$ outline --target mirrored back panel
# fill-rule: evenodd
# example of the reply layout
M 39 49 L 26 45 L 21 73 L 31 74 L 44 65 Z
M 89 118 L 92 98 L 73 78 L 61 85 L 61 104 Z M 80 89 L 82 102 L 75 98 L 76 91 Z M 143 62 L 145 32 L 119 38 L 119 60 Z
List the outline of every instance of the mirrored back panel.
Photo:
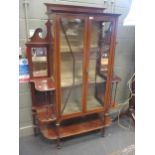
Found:
M 33 47 L 32 49 L 31 47 L 32 61 L 33 73 L 33 77 L 42 77 L 47 76 L 48 72 L 47 71 L 47 48 L 45 47 Z

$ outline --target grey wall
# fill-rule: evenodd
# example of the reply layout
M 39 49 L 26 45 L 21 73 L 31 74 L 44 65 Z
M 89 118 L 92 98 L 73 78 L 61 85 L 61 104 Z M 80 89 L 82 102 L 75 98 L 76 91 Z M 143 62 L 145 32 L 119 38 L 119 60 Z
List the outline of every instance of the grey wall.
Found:
M 133 26 L 124 27 L 123 25 L 123 21 L 126 16 L 127 15 L 130 8 L 131 2 L 131 0 L 111 0 L 107 0 L 107 3 L 104 3 L 104 0 L 49 0 L 38 0 L 36 1 L 32 0 L 28 0 L 29 4 L 28 11 L 28 29 L 35 29 L 39 27 L 46 29 L 45 28 L 44 24 L 47 19 L 47 17 L 45 13 L 46 9 L 43 3 L 47 2 L 52 3 L 65 4 L 69 4 L 87 6 L 94 6 L 99 7 L 103 6 L 107 8 L 106 12 L 120 13 L 121 14 L 118 25 L 117 40 L 116 52 L 115 57 L 115 65 L 114 69 L 116 73 L 116 74 L 120 76 L 122 80 L 118 87 L 117 100 L 119 103 L 123 103 L 126 99 L 128 96 L 129 92 L 127 84 L 127 82 L 134 72 L 134 46 L 135 41 L 134 34 L 135 30 Z M 24 136 L 28 135 L 33 134 L 32 126 L 31 105 L 31 99 L 29 85 L 28 83 L 23 83 L 25 84 L 20 84 L 19 91 L 19 113 L 20 121 L 19 119 L 20 127 L 20 136 Z M 26 29 L 24 19 L 24 17 L 23 0 L 19 0 L 19 14 L 20 12 L 19 21 L 19 45 L 23 47 L 26 41 Z M 111 6 L 111 2 L 112 2 L 114 1 L 114 5 Z M 46 30 L 45 30 L 43 36 L 46 32 Z

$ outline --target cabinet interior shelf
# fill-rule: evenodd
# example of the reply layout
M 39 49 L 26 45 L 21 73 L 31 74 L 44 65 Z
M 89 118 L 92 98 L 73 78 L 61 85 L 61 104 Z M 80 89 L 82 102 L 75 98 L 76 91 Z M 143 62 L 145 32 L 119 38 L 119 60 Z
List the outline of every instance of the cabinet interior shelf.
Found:
M 61 79 L 62 77 L 61 83 L 61 87 L 64 88 L 70 87 L 72 86 L 73 80 L 72 75 L 66 72 L 64 74 L 63 72 Z M 90 72 L 88 80 L 89 82 L 88 84 L 90 85 L 95 84 L 95 74 L 94 72 Z M 82 75 L 77 75 L 75 78 L 75 85 L 73 86 L 77 86 L 82 85 L 83 81 L 82 80 Z M 97 83 L 104 83 L 106 82 L 103 77 L 99 76 L 97 76 L 96 84 Z
M 77 113 L 82 111 L 82 105 L 81 101 L 78 101 L 75 100 L 68 102 L 64 110 L 63 115 L 74 113 Z M 87 101 L 86 100 L 87 104 L 86 111 L 95 110 L 93 109 L 103 108 L 103 106 L 100 99 L 100 102 L 95 95 L 93 96 L 88 96 Z M 62 108 L 64 106 L 63 102 L 62 104 Z
M 72 45 L 71 47 L 72 49 L 75 53 L 80 51 L 81 52 L 82 52 L 84 48 L 85 47 L 81 45 L 81 47 L 78 43 L 78 46 L 74 46 Z M 68 53 L 69 51 L 69 47 L 66 45 L 61 45 L 61 53 Z M 98 48 L 99 50 L 98 45 L 93 45 L 90 47 L 90 51 L 94 51 L 94 52 L 98 50 Z

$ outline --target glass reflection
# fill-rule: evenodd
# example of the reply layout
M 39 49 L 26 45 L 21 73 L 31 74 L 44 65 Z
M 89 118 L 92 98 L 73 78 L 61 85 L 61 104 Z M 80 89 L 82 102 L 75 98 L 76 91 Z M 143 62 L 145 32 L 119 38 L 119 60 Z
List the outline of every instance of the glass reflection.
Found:
M 33 75 L 34 77 L 38 77 L 47 76 L 47 49 L 44 47 L 34 47 L 31 49 L 32 57 L 33 71 Z
M 84 20 L 77 18 L 67 18 L 63 17 L 65 18 L 61 18 L 60 26 L 61 26 L 60 36 L 61 40 L 60 42 L 61 56 L 61 84 L 62 88 L 61 92 L 62 96 L 62 103 L 61 108 L 62 114 L 67 114 L 76 113 L 82 111 L 82 106 L 81 102 L 82 98 L 82 85 L 83 79 L 82 74 L 83 66 L 83 50 Z
M 88 81 L 88 89 L 87 106 L 87 110 L 91 110 L 101 108 L 104 106 L 104 97 L 106 85 L 106 79 L 108 71 L 108 66 L 109 60 L 108 62 L 109 56 L 111 32 L 111 23 L 109 22 L 96 21 L 92 21 L 92 32 L 90 49 L 89 58 L 89 67 L 88 76 L 89 74 Z

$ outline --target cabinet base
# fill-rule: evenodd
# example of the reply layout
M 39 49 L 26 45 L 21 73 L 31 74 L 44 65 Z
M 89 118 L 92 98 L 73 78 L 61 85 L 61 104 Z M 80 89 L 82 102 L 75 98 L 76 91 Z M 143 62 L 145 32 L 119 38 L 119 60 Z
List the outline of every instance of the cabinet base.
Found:
M 111 125 L 112 121 L 111 121 L 110 117 L 106 116 L 105 119 L 106 120 L 103 120 L 99 117 L 92 118 L 94 119 L 83 117 L 85 118 L 78 118 L 78 121 L 74 120 L 71 120 L 71 124 L 69 120 L 66 120 L 65 124 L 63 121 L 59 127 L 59 129 L 56 128 L 58 127 L 52 126 L 54 127 L 47 126 L 41 129 L 41 132 L 44 137 L 51 140 L 73 136 L 89 132 L 97 130 L 102 129 Z

